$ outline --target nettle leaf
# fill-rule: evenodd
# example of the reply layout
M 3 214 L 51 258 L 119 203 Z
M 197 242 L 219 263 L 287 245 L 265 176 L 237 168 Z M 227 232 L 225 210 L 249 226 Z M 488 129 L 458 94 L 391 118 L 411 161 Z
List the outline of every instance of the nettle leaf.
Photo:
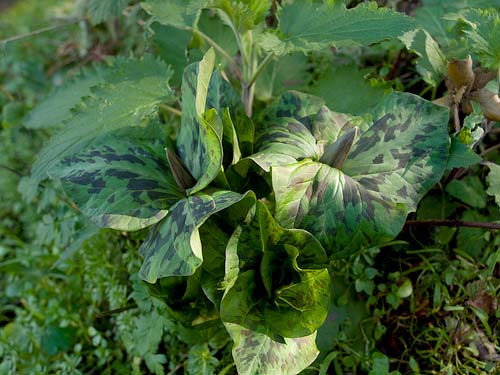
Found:
M 111 67 L 96 67 L 95 69 L 83 71 L 80 76 L 56 89 L 44 99 L 24 118 L 23 123 L 24 126 L 31 129 L 37 129 L 53 127 L 62 125 L 64 121 L 68 120 L 73 114 L 71 110 L 75 108 L 81 101 L 83 97 L 90 96 L 92 93 L 91 88 L 107 81 Z
M 209 195 L 201 192 L 179 201 L 171 207 L 168 215 L 160 222 L 151 228 L 149 233 L 139 250 L 145 259 L 139 273 L 141 279 L 153 284 L 157 279 L 170 276 L 191 276 L 203 262 L 201 242 L 198 229 L 211 215 L 245 199 L 255 199 L 253 193 L 241 194 L 229 191 L 215 191 Z
M 200 13 L 199 9 L 191 7 L 189 1 L 183 0 L 147 0 L 140 3 L 142 8 L 152 16 L 152 21 L 155 21 L 165 25 L 171 26 L 182 29 L 190 28 L 196 24 Z
M 48 143 L 39 153 L 32 170 L 33 178 L 37 181 L 43 180 L 46 176 L 48 171 L 64 158 L 72 155 L 87 147 L 98 137 L 123 128 L 144 125 L 156 114 L 158 105 L 171 97 L 172 93 L 168 85 L 171 72 L 165 64 L 148 55 L 140 60 L 135 59 L 119 60 L 114 66 L 114 76 L 113 81 L 93 89 L 94 96 L 84 101 L 76 114 L 66 122 L 60 131 L 50 139 Z
M 280 55 L 298 51 L 306 52 L 318 50 L 333 46 L 346 45 L 352 43 L 365 45 L 377 42 L 387 38 L 396 37 L 414 28 L 414 23 L 412 19 L 404 15 L 385 8 L 377 8 L 377 4 L 359 5 L 352 9 L 347 9 L 343 6 L 337 6 L 330 4 L 319 5 L 306 1 L 295 1 L 291 4 L 285 5 L 279 13 L 279 24 L 277 32 L 264 34 L 260 41 L 262 48 Z
M 165 152 L 161 144 L 144 144 L 138 141 L 132 141 L 116 137 L 109 136 L 76 154 L 63 160 L 49 171 L 50 177 L 60 179 L 65 193 L 74 201 L 81 211 L 97 225 L 101 227 L 127 231 L 137 230 L 153 224 L 162 219 L 168 213 L 168 208 L 185 196 L 177 186 L 166 164 Z
M 327 257 L 319 241 L 308 232 L 297 229 L 284 229 L 277 224 L 266 207 L 259 200 L 254 218 L 251 223 L 236 230 L 228 244 L 226 252 L 226 279 L 227 287 L 221 303 L 220 312 L 223 322 L 234 323 L 253 331 L 265 334 L 277 341 L 283 342 L 283 337 L 303 337 L 311 334 L 324 322 L 330 301 L 330 277 L 326 268 Z
M 419 200 L 441 177 L 446 167 L 449 151 L 449 137 L 447 131 L 448 111 L 410 94 L 395 93 L 385 98 L 374 111 L 372 123 L 365 127 L 356 141 L 348 138 L 352 145 L 338 148 L 347 153 L 343 165 L 334 167 L 313 160 L 307 155 L 302 155 L 303 162 L 285 165 L 274 163 L 271 168 L 273 189 L 276 197 L 276 219 L 283 226 L 289 228 L 303 228 L 314 234 L 331 253 L 341 257 L 362 248 L 386 241 L 396 236 L 403 224 L 407 213 L 414 210 Z M 330 138 L 337 134 L 336 143 L 345 140 L 351 130 L 346 126 L 341 127 L 339 123 L 332 121 L 329 126 L 333 129 Z M 316 117 L 323 120 L 310 123 L 308 119 L 302 121 L 312 129 L 328 125 L 321 113 Z M 304 143 L 304 149 L 311 147 L 310 141 Z M 299 148 L 293 137 L 290 143 Z M 282 136 L 281 142 L 286 145 L 287 139 Z M 268 157 L 273 160 L 272 147 Z M 284 109 L 283 116 L 289 115 Z M 297 106 L 304 104 L 299 101 Z
M 90 0 L 88 6 L 91 20 L 94 25 L 102 22 L 106 20 L 111 17 L 119 16 L 124 9 L 128 4 L 130 0 Z
M 489 187 L 486 192 L 490 195 L 495 197 L 495 201 L 500 207 L 500 166 L 496 164 L 489 163 L 488 166 L 491 169 L 486 179 Z
M 500 18 L 497 11 L 491 10 L 487 10 L 471 9 L 464 16 L 468 26 L 464 31 L 471 44 L 472 47 L 484 67 L 494 70 L 500 68 Z
M 269 337 L 263 334 L 254 332 L 235 324 L 225 323 L 225 327 L 231 336 L 234 342 L 232 352 L 238 373 L 241 375 L 258 375 L 262 374 L 285 375 L 298 374 L 307 367 L 315 360 L 319 353 L 315 343 L 316 333 L 310 335 L 305 337 L 295 338 L 286 338 L 284 343 L 274 341 Z

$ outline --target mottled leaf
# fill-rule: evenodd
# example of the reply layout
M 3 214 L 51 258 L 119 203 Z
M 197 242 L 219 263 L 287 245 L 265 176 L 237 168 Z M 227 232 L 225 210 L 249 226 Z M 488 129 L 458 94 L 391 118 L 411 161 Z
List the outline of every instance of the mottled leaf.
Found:
M 375 110 L 372 123 L 360 136 L 345 161 L 341 171 L 320 163 L 305 161 L 291 165 L 273 166 L 272 171 L 273 187 L 276 197 L 276 220 L 285 227 L 303 228 L 316 235 L 331 254 L 342 256 L 368 246 L 390 240 L 399 232 L 409 211 L 415 210 L 417 202 L 441 177 L 446 167 L 449 150 L 449 139 L 447 131 L 448 111 L 412 95 L 406 94 L 391 94 Z
M 239 375 L 259 375 L 263 374 L 282 375 L 292 375 L 297 374 L 303 370 L 315 360 L 319 353 L 315 344 L 316 332 L 306 337 L 294 338 L 286 338 L 284 343 L 274 341 L 266 335 L 249 330 L 235 324 L 225 323 L 226 328 L 231 336 L 234 342 L 232 353 L 237 369 Z
M 227 287 L 220 306 L 221 319 L 225 322 L 234 323 L 257 332 L 265 334 L 278 341 L 283 341 L 282 337 L 302 337 L 312 333 L 324 322 L 330 301 L 329 294 L 330 277 L 326 268 L 327 259 L 323 249 L 318 241 L 308 232 L 296 229 L 283 229 L 276 223 L 268 210 L 262 203 L 258 202 L 255 216 L 252 222 L 236 231 L 228 243 L 226 259 L 226 279 Z
M 355 180 L 342 172 L 327 165 L 311 161 L 304 161 L 300 163 L 272 168 L 273 187 L 276 197 L 276 220 L 285 227 L 303 228 L 314 234 L 322 243 L 330 255 L 337 257 L 342 257 L 355 252 L 362 248 L 385 242 L 396 236 L 404 223 L 406 216 L 406 208 L 402 205 L 391 202 L 371 191 Z
M 120 60 L 114 66 L 114 77 L 111 83 L 100 86 L 93 90 L 93 95 L 80 106 L 77 113 L 65 123 L 61 130 L 57 133 L 39 153 L 32 170 L 33 178 L 37 181 L 44 179 L 48 171 L 62 159 L 72 155 L 87 147 L 98 137 L 123 128 L 144 125 L 155 115 L 158 105 L 169 98 L 172 93 L 168 85 L 171 72 L 165 64 L 148 55 L 140 60 L 134 59 Z
M 189 65 L 184 71 L 182 87 L 182 114 L 181 127 L 176 141 L 178 154 L 187 169 L 197 181 L 196 185 L 186 191 L 191 195 L 205 188 L 217 175 L 221 169 L 223 156 L 221 136 L 223 131 L 217 124 L 220 120 L 215 109 L 207 109 L 207 98 L 214 65 L 215 54 L 212 48 L 199 63 Z
M 495 197 L 496 204 L 497 203 L 500 207 L 500 166 L 496 164 L 488 164 L 490 171 L 486 179 L 489 187 L 488 188 L 486 192 L 490 195 Z
M 153 224 L 162 219 L 167 213 L 168 208 L 184 196 L 176 184 L 166 164 L 165 152 L 161 144 L 146 144 L 121 138 L 108 136 L 82 151 L 64 159 L 49 171 L 50 177 L 60 179 L 65 192 L 76 204 L 82 212 L 100 227 L 131 231 L 140 229 Z
M 447 126 L 448 122 L 448 110 L 433 104 L 414 95 L 401 93 L 394 93 L 385 98 L 375 110 L 373 116 L 372 125 L 360 135 L 359 140 L 354 145 L 344 164 L 343 171 L 371 191 L 379 193 L 394 203 L 404 203 L 409 211 L 414 210 L 418 202 L 428 190 L 438 182 L 443 174 L 447 163 L 449 153 L 450 143 Z
M 307 52 L 352 43 L 365 45 L 377 42 L 387 38 L 396 37 L 413 28 L 414 22 L 403 14 L 395 12 L 386 8 L 377 8 L 376 4 L 371 3 L 367 5 L 363 4 L 351 9 L 347 9 L 343 6 L 337 6 L 329 4 L 318 5 L 308 1 L 295 1 L 291 4 L 286 4 L 278 14 L 279 20 L 277 33 L 268 33 L 263 36 L 259 44 L 266 50 L 281 55 L 297 51 Z
M 139 251 L 145 259 L 139 273 L 141 278 L 150 283 L 154 283 L 159 278 L 171 276 L 188 276 L 193 274 L 202 263 L 202 247 L 198 229 L 208 217 L 246 198 L 253 199 L 251 193 L 243 195 L 228 191 L 217 191 L 209 195 L 201 192 L 181 200 L 172 206 L 166 218 L 152 227 Z

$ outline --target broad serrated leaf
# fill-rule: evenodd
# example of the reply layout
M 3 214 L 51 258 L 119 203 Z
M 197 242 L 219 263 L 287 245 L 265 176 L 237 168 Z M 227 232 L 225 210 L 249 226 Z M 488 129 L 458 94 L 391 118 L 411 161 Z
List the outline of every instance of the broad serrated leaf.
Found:
M 133 335 L 136 350 L 139 355 L 143 356 L 147 353 L 155 353 L 163 335 L 163 319 L 155 310 L 153 313 L 149 316 L 144 315 L 137 318 L 135 330 Z
M 182 29 L 188 29 L 194 26 L 199 18 L 200 11 L 198 7 L 191 7 L 189 0 L 146 0 L 141 3 L 142 8 L 152 16 L 152 20 L 161 23 L 161 24 L 171 26 Z
M 94 25 L 102 22 L 112 17 L 119 16 L 124 9 L 128 4 L 130 0 L 90 0 L 88 6 L 89 11 L 91 20 Z
M 121 60 L 114 65 L 114 77 L 112 83 L 100 86 L 93 92 L 94 96 L 85 101 L 77 113 L 65 123 L 61 130 L 51 138 L 49 142 L 39 153 L 32 170 L 33 178 L 37 181 L 43 180 L 51 168 L 64 158 L 72 155 L 87 147 L 98 137 L 123 128 L 143 125 L 156 114 L 158 105 L 169 98 L 172 93 L 168 85 L 171 72 L 165 64 L 148 55 L 140 60 L 133 59 Z
M 374 110 L 372 123 L 363 131 L 347 156 L 341 171 L 324 164 L 306 159 L 300 163 L 285 165 L 274 163 L 271 170 L 274 190 L 276 197 L 276 220 L 286 228 L 304 228 L 317 236 L 330 254 L 341 256 L 390 239 L 397 235 L 403 224 L 407 213 L 414 210 L 419 200 L 440 178 L 445 170 L 449 151 L 449 139 L 447 131 L 448 111 L 410 94 L 391 94 Z M 333 136 L 340 136 L 341 129 L 337 123 Z M 329 122 L 313 122 L 311 126 L 329 125 Z M 303 104 L 299 101 L 295 104 L 301 109 Z M 270 151 L 268 158 L 272 160 L 274 156 Z M 281 143 L 286 144 L 287 140 L 284 136 Z M 310 143 L 305 143 L 304 148 L 310 147 Z M 287 109 L 282 109 L 286 116 Z M 303 120 L 306 125 L 310 122 Z
M 162 219 L 168 213 L 168 208 L 185 196 L 177 186 L 167 165 L 163 146 L 159 144 L 146 144 L 115 137 L 105 137 L 95 144 L 63 160 L 49 171 L 50 177 L 60 179 L 65 193 L 74 201 L 81 211 L 100 227 L 128 231 L 137 230 L 153 224 Z
M 23 120 L 23 125 L 28 128 L 35 129 L 47 128 L 61 125 L 73 115 L 72 110 L 81 102 L 82 98 L 91 95 L 91 88 L 105 82 L 112 67 L 98 67 L 92 70 L 86 70 L 77 78 L 56 89 L 38 104 Z
M 139 273 L 141 279 L 153 284 L 157 279 L 170 276 L 191 276 L 203 262 L 202 249 L 198 228 L 213 214 L 241 201 L 246 198 L 253 199 L 251 192 L 244 195 L 228 191 L 217 191 L 209 195 L 201 192 L 181 200 L 169 209 L 169 214 L 162 221 L 153 226 L 139 250 L 141 254 L 145 259 Z
M 296 1 L 291 4 L 285 5 L 278 15 L 279 19 L 278 32 L 264 34 L 261 38 L 260 43 L 263 49 L 281 55 L 298 51 L 306 52 L 318 50 L 333 46 L 346 45 L 352 43 L 366 45 L 384 40 L 388 38 L 396 37 L 413 28 L 414 24 L 413 20 L 401 13 L 395 12 L 386 8 L 378 8 L 374 3 L 359 5 L 353 9 L 327 4 L 318 5 L 307 1 Z
M 286 338 L 284 343 L 280 343 L 275 341 L 263 334 L 257 333 L 234 324 L 229 323 L 225 323 L 226 328 L 231 336 L 234 342 L 232 353 L 237 369 L 239 375 L 259 375 L 263 374 L 284 375 L 294 375 L 299 373 L 312 363 L 315 360 L 319 353 L 315 342 L 316 332 L 308 336 L 294 339 Z
M 255 216 L 251 223 L 236 231 L 228 244 L 226 260 L 226 282 L 227 286 L 220 308 L 221 319 L 225 322 L 234 323 L 257 332 L 265 334 L 276 340 L 283 341 L 282 337 L 300 337 L 310 335 L 324 322 L 330 300 L 329 296 L 330 278 L 326 268 L 327 262 L 326 255 L 320 243 L 308 232 L 296 229 L 283 229 L 275 221 L 268 210 L 262 203 L 258 201 Z
M 468 11 L 464 16 L 468 26 L 465 30 L 465 32 L 473 50 L 477 55 L 483 66 L 490 69 L 498 69 L 500 66 L 500 18 L 497 11 L 491 10 L 484 10 L 474 9 Z
M 487 194 L 495 197 L 495 201 L 500 207 L 500 166 L 496 164 L 488 164 L 490 171 L 486 179 L 488 185 Z

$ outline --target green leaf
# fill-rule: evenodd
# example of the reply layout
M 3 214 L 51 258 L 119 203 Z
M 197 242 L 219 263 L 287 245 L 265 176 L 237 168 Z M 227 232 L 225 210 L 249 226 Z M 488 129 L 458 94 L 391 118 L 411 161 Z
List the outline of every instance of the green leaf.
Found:
M 484 188 L 483 184 L 478 176 L 472 175 L 474 176 L 467 176 L 460 180 L 452 180 L 446 187 L 446 191 L 451 195 L 457 199 L 470 206 L 476 208 L 482 208 L 486 207 L 487 195 Z
M 94 25 L 102 22 L 112 17 L 119 16 L 124 9 L 128 4 L 130 0 L 89 0 L 88 7 L 90 15 L 91 20 Z
M 150 316 L 139 316 L 136 320 L 135 325 L 134 338 L 135 346 L 138 355 L 143 356 L 148 352 L 152 353 L 156 352 L 163 336 L 163 326 L 164 326 L 162 318 L 154 309 Z
M 50 176 L 61 180 L 65 193 L 74 201 L 81 211 L 100 227 L 128 231 L 137 230 L 153 224 L 162 219 L 168 212 L 168 208 L 184 197 L 166 164 L 165 152 L 161 144 L 143 144 L 137 141 L 130 141 L 123 138 L 107 136 L 82 151 L 64 159 L 49 171 Z
M 227 246 L 226 277 L 227 286 L 220 308 L 221 319 L 225 322 L 234 323 L 257 332 L 265 334 L 278 341 L 282 341 L 281 337 L 300 337 L 310 335 L 323 323 L 327 313 L 329 302 L 329 278 L 325 253 L 319 242 L 309 233 L 296 229 L 284 229 L 276 224 L 268 209 L 259 201 L 253 221 L 235 232 Z
M 164 366 L 167 362 L 167 358 L 166 358 L 165 354 L 153 354 L 149 352 L 144 355 L 144 360 L 148 369 L 153 373 L 156 375 L 163 375 L 165 374 L 164 370 Z
M 482 159 L 479 155 L 474 152 L 470 147 L 460 141 L 456 136 L 451 136 L 451 142 L 450 153 L 446 169 L 449 170 L 456 168 L 465 168 L 479 163 Z
M 123 128 L 143 125 L 156 114 L 158 105 L 169 98 L 172 94 L 168 82 L 171 72 L 165 64 L 148 55 L 141 60 L 131 59 L 119 59 L 114 66 L 114 78 L 111 83 L 100 86 L 94 90 L 94 96 L 85 101 L 77 113 L 65 123 L 63 127 L 48 143 L 39 153 L 32 170 L 34 179 L 40 181 L 45 178 L 48 171 L 64 158 L 72 155 L 87 147 L 98 137 Z
M 266 335 L 249 330 L 235 324 L 225 323 L 226 328 L 231 336 L 234 342 L 232 353 L 237 369 L 239 375 L 259 375 L 263 374 L 284 375 L 290 375 L 297 374 L 303 370 L 315 360 L 319 353 L 315 343 L 316 333 L 300 338 L 286 338 L 284 343 L 274 341 Z
M 381 353 L 377 352 L 376 352 L 372 354 L 371 358 L 373 362 L 373 365 L 371 371 L 367 374 L 370 375 L 387 375 L 389 372 L 389 360 L 387 356 Z
M 48 355 L 53 356 L 60 352 L 68 351 L 73 344 L 76 334 L 76 329 L 71 327 L 60 327 L 53 324 L 49 324 L 45 329 L 40 339 L 40 344 L 42 348 Z
M 486 179 L 488 185 L 487 194 L 495 197 L 495 201 L 500 207 L 500 166 L 496 164 L 488 164 L 490 171 Z
M 152 20 L 160 23 L 164 25 L 172 26 L 181 29 L 185 29 L 193 27 L 197 21 L 200 13 L 199 9 L 194 9 L 190 6 L 190 2 L 185 0 L 147 0 L 140 3 L 142 8 L 152 16 Z
M 188 353 L 187 370 L 187 375 L 210 375 L 215 373 L 215 369 L 219 362 L 211 353 L 207 343 L 195 345 L 190 348 Z
M 391 94 L 374 111 L 372 123 L 360 136 L 348 155 L 341 171 L 307 159 L 299 163 L 287 165 L 275 165 L 272 169 L 272 183 L 276 198 L 276 220 L 285 227 L 306 229 L 318 238 L 330 254 L 341 256 L 354 252 L 362 248 L 389 240 L 396 236 L 403 224 L 407 213 L 414 210 L 419 200 L 440 178 L 445 170 L 449 149 L 449 139 L 447 131 L 448 111 L 410 94 Z
M 437 86 L 447 74 L 447 64 L 446 59 L 438 44 L 426 30 L 418 29 L 407 32 L 400 38 L 409 50 L 416 52 L 419 56 L 417 63 L 417 70 L 426 82 L 434 86 Z
M 263 35 L 260 43 L 263 49 L 282 55 L 296 51 L 309 52 L 334 46 L 347 45 L 353 43 L 366 45 L 380 41 L 384 39 L 398 36 L 414 27 L 412 19 L 404 15 L 385 8 L 377 8 L 376 4 L 360 5 L 353 9 L 327 4 L 318 5 L 307 1 L 296 1 L 291 4 L 285 5 L 278 15 L 279 19 L 279 28 L 277 33 Z
M 92 70 L 84 70 L 79 77 L 71 81 L 56 89 L 44 99 L 24 118 L 23 123 L 25 127 L 32 129 L 38 129 L 59 126 L 74 115 L 71 110 L 75 108 L 81 102 L 82 98 L 92 95 L 91 88 L 106 82 L 109 78 L 111 67 L 104 68 L 100 67 Z
M 320 151 L 316 144 L 315 133 L 315 129 L 311 126 L 312 120 L 324 105 L 323 100 L 314 96 L 292 91 L 284 94 L 271 106 L 264 113 L 255 134 L 255 147 L 257 152 L 249 157 L 263 169 L 268 172 L 271 166 L 289 164 L 304 157 L 318 159 Z M 336 122 L 330 126 L 335 129 Z
M 181 127 L 176 142 L 179 156 L 190 173 L 197 181 L 196 185 L 187 190 L 188 194 L 193 194 L 205 188 L 217 175 L 221 169 L 223 152 L 221 139 L 222 133 L 222 124 L 215 108 L 207 106 L 207 96 L 214 90 L 209 90 L 215 59 L 215 52 L 211 48 L 199 63 L 189 65 L 184 72 L 182 88 L 182 114 Z M 219 86 L 214 82 L 215 87 Z
M 314 82 L 313 86 L 308 90 L 311 94 L 316 95 L 324 99 L 327 106 L 332 110 L 343 113 L 361 114 L 369 111 L 383 98 L 385 89 L 380 87 L 376 88 L 372 87 L 364 77 L 367 73 L 367 70 L 361 70 L 354 65 L 344 65 L 330 68 L 324 73 L 323 77 Z
M 484 67 L 494 70 L 500 68 L 500 18 L 497 11 L 493 10 L 470 9 L 464 16 L 468 26 L 464 31 L 474 51 Z
M 154 33 L 152 40 L 157 55 L 164 61 L 171 66 L 173 72 L 171 80 L 171 84 L 176 87 L 180 87 L 181 85 L 184 68 L 188 65 L 188 46 L 193 36 L 192 32 L 185 30 L 176 28 L 172 26 L 168 26 L 155 23 L 151 27 Z
M 139 273 L 141 279 L 153 284 L 159 278 L 171 276 L 191 276 L 203 262 L 201 242 L 198 229 L 211 215 L 245 199 L 253 199 L 251 192 L 244 195 L 228 191 L 217 191 L 209 195 L 201 192 L 181 200 L 172 207 L 165 219 L 153 226 L 139 250 L 141 254 L 145 259 Z

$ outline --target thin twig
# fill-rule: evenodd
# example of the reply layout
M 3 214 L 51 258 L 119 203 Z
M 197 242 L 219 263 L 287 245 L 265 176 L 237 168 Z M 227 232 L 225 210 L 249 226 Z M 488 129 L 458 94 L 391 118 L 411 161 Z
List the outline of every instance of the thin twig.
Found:
M 234 59 L 217 43 L 211 38 L 207 35 L 198 29 L 194 31 L 199 34 L 201 37 L 207 41 L 207 43 L 217 50 L 218 52 L 222 54 L 236 74 L 238 79 L 242 81 L 242 73 L 240 68 Z
M 248 86 L 249 86 L 253 85 L 258 77 L 261 73 L 264 68 L 269 62 L 274 55 L 273 51 L 272 53 L 271 51 L 261 62 L 257 68 L 253 76 L 248 84 Z
M 480 228 L 485 229 L 500 230 L 500 223 L 480 222 L 466 221 L 450 219 L 448 220 L 410 220 L 406 221 L 405 226 L 414 226 L 418 225 L 425 226 L 433 226 L 456 227 L 461 227 Z
M 99 313 L 96 314 L 96 319 L 98 319 L 109 316 L 121 313 L 122 312 L 130 310 L 137 307 L 137 305 L 135 304 L 131 304 L 122 307 Z
M 14 169 L 5 165 L 1 164 L 0 163 L 0 168 L 4 169 L 12 173 L 17 175 L 19 177 L 23 177 L 23 175 L 21 173 Z
M 484 156 L 489 153 L 496 150 L 500 149 L 500 143 L 498 144 L 497 144 L 486 149 L 481 153 L 481 156 Z
M 182 115 L 182 112 L 179 110 L 173 107 L 169 106 L 165 104 L 161 104 L 160 107 L 160 109 L 162 109 L 175 115 L 179 117 L 183 116 Z
M 42 33 L 51 31 L 77 23 L 81 21 L 80 19 L 76 19 L 78 20 L 73 20 L 68 22 L 56 25 L 46 27 L 32 31 L 28 33 L 17 35 L 1 40 L 0 39 L 0 44 L 4 44 L 26 38 L 38 35 Z

